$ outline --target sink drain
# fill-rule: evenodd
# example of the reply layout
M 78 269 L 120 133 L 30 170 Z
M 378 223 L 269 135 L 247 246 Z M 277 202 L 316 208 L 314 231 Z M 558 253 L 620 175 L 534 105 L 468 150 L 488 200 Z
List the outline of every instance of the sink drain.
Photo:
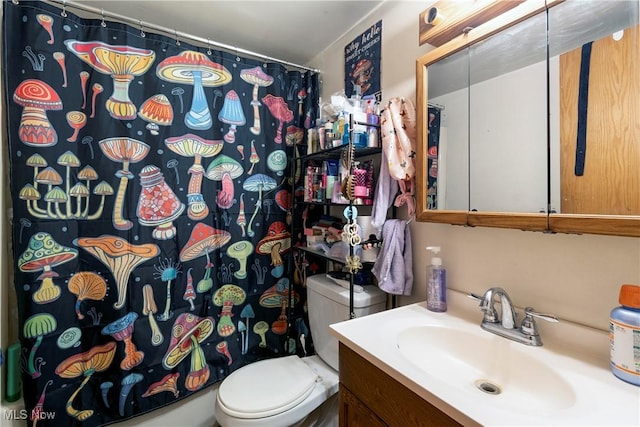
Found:
M 480 390 L 485 393 L 493 395 L 499 395 L 501 392 L 501 388 L 496 384 L 484 379 L 480 379 L 480 380 L 475 381 L 475 386 Z

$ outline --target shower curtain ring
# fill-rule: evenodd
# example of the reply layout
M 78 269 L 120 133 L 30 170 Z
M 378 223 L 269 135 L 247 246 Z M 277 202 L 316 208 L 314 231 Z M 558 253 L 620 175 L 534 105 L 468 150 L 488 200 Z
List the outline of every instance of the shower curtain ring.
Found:
M 207 53 L 208 55 L 212 55 L 212 52 L 210 44 L 211 43 L 209 39 L 207 39 L 207 44 L 208 48 L 207 49 Z
M 61 16 L 65 18 L 67 17 L 66 8 L 66 0 L 63 0 L 62 10 L 61 12 Z
M 143 38 L 147 37 L 146 36 L 142 22 L 142 19 L 139 19 L 140 32 L 140 36 Z
M 101 8 L 101 18 L 102 16 L 101 22 L 101 26 L 106 29 L 107 25 L 105 21 L 105 13 L 103 8 Z
M 176 41 L 176 45 L 179 46 L 181 45 L 180 41 L 178 37 L 178 33 L 177 29 L 174 29 L 175 37 Z
M 13 4 L 18 5 L 19 3 L 19 1 L 17 0 L 12 0 L 12 2 Z

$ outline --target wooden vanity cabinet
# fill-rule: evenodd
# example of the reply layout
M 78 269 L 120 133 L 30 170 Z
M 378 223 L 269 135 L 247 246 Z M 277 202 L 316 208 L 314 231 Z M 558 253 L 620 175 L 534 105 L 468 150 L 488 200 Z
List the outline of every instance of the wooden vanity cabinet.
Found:
M 418 426 L 431 426 L 438 427 L 461 426 L 460 424 L 387 374 L 344 344 L 340 342 L 339 349 L 340 406 L 339 421 L 341 427 Z
M 383 421 L 370 409 L 342 384 L 340 384 L 339 396 L 340 402 L 340 426 L 348 426 L 352 427 L 356 426 L 379 427 L 385 427 L 389 425 Z

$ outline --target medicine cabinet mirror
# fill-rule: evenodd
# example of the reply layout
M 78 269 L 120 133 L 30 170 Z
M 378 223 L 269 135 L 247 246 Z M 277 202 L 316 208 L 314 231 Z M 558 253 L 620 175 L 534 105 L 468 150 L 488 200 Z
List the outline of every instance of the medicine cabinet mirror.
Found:
M 530 0 L 499 17 L 458 37 L 417 59 L 418 150 L 417 219 L 423 221 L 544 231 L 640 236 L 640 97 L 638 25 L 638 0 L 605 2 L 590 0 L 547 1 L 548 12 L 544 1 Z M 578 120 L 581 45 L 593 40 L 587 121 L 586 156 L 577 159 L 585 165 L 582 176 L 575 173 Z M 612 43 L 616 43 L 616 60 L 609 60 Z M 433 128 L 437 118 L 441 127 Z M 440 134 L 434 141 L 434 130 Z
M 582 1 L 566 1 L 549 10 L 550 117 L 551 201 L 550 228 L 556 231 L 640 235 L 640 57 L 639 4 L 638 0 L 620 0 L 616 1 L 589 1 L 587 9 Z

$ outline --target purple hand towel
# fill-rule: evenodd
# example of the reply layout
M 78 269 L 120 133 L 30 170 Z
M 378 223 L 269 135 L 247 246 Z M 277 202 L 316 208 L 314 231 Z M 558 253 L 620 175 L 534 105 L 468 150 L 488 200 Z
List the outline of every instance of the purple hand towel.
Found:
M 381 154 L 381 162 L 379 174 L 375 191 L 374 202 L 372 209 L 372 219 L 371 224 L 380 231 L 383 227 L 386 220 L 389 207 L 392 205 L 398 191 L 398 182 L 391 177 L 387 166 L 388 161 L 384 150 Z
M 380 289 L 390 294 L 407 296 L 411 294 L 413 283 L 411 238 L 409 228 L 406 220 L 389 219 L 384 224 L 382 232 L 383 244 L 372 270 L 372 272 L 378 280 L 378 285 Z

